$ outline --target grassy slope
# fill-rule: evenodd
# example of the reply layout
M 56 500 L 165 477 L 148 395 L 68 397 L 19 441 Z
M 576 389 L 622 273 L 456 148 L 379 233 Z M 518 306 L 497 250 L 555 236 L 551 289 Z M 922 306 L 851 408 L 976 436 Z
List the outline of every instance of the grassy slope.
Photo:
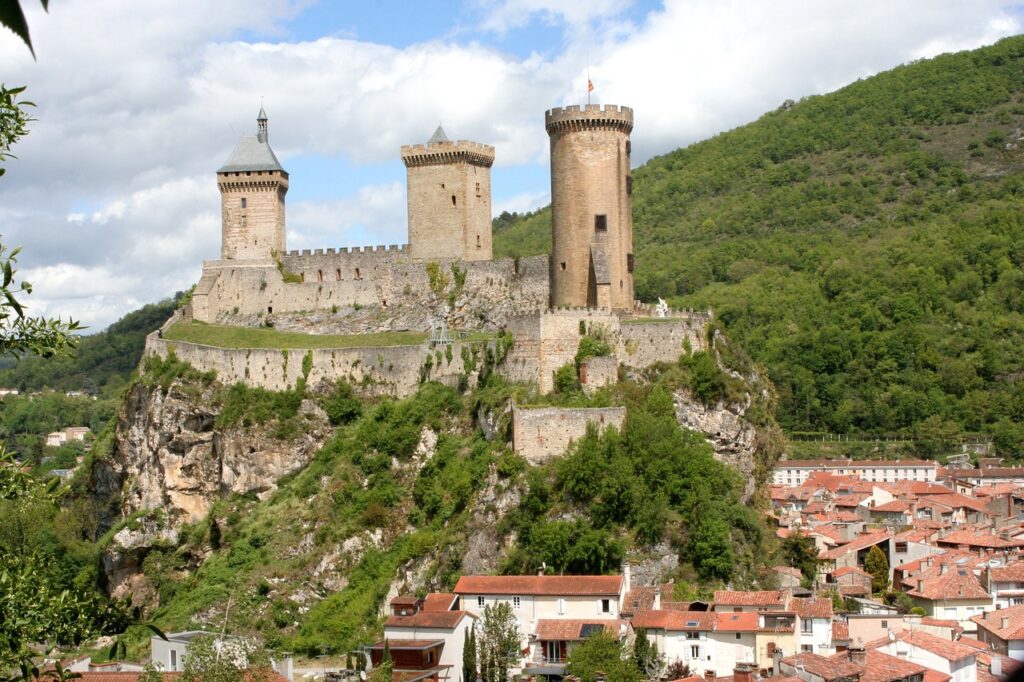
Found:
M 1024 360 L 1024 248 L 1023 142 L 1015 141 L 1017 126 L 1024 126 L 1024 38 L 1017 37 L 985 49 L 914 63 L 768 114 L 756 122 L 655 159 L 633 173 L 638 296 L 649 301 L 663 295 L 676 306 L 713 307 L 734 338 L 767 367 L 780 392 L 780 421 L 791 430 L 909 432 L 940 437 L 958 431 L 988 431 L 1006 455 L 1024 446 L 1024 385 L 1013 380 Z M 495 232 L 495 253 L 527 256 L 549 249 L 550 215 L 543 211 Z

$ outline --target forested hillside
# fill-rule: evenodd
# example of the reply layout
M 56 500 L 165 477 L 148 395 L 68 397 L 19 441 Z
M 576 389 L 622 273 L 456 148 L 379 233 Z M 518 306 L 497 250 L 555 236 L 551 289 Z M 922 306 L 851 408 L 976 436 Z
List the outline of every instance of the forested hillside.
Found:
M 789 431 L 900 432 L 935 439 L 962 432 L 988 432 L 1004 456 L 1024 451 L 1024 139 L 1024 37 L 1014 37 L 990 47 L 906 65 L 828 94 L 784 105 L 755 122 L 650 161 L 633 174 L 637 294 L 645 302 L 662 296 L 678 307 L 713 308 L 732 336 L 767 368 L 780 393 L 779 420 Z M 550 249 L 550 212 L 546 209 L 514 221 L 503 215 L 495 235 L 495 255 L 530 255 Z

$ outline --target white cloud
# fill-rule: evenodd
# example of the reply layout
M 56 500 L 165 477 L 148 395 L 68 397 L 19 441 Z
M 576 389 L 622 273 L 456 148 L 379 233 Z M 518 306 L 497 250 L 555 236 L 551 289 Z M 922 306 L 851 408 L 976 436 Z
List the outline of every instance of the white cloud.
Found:
M 286 0 L 69 0 L 29 16 L 39 62 L 18 41 L 0 36 L 0 58 L 7 83 L 29 83 L 28 96 L 39 104 L 30 135 L 20 142 L 0 184 L 0 229 L 5 243 L 24 245 L 23 267 L 39 275 L 33 303 L 48 312 L 85 317 L 101 326 L 143 302 L 159 299 L 195 282 L 203 258 L 215 258 L 219 250 L 219 205 L 213 173 L 240 135 L 250 133 L 261 96 L 270 115 L 271 141 L 283 162 L 310 156 L 334 158 L 350 166 L 396 159 L 400 145 L 425 140 L 440 120 L 450 136 L 495 144 L 498 166 L 522 166 L 542 179 L 515 197 L 495 186 L 495 211 L 532 209 L 545 201 L 548 144 L 541 120 L 546 107 L 582 101 L 589 53 L 596 101 L 632 105 L 636 111 L 635 162 L 753 119 L 787 99 L 826 91 L 905 61 L 984 44 L 1021 30 L 1020 19 L 996 0 L 835 1 L 810 3 L 800 0 L 669 0 L 639 26 L 626 21 L 622 1 L 515 0 L 474 2 L 483 13 L 482 33 L 459 41 L 438 39 L 401 48 L 334 37 L 304 42 L 239 40 L 242 31 L 273 37 L 281 20 L 295 13 L 297 5 Z M 294 177 L 287 219 L 289 248 L 405 242 L 404 177 L 339 187 L 336 200 L 302 202 Z M 489 36 L 538 21 L 564 27 L 564 43 L 522 59 L 488 44 Z

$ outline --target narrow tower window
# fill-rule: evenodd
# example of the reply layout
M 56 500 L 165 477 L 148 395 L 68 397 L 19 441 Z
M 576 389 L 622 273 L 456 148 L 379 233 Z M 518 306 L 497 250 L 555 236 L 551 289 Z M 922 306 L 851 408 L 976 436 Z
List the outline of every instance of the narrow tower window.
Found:
M 476 238 L 476 248 L 481 248 L 481 239 L 480 235 L 477 235 Z
M 600 232 L 607 232 L 607 215 L 599 214 L 595 216 L 595 231 Z
M 242 197 L 240 201 L 240 207 L 244 209 L 247 208 L 247 198 L 243 197 Z
M 566 261 L 565 263 L 564 261 L 560 263 L 560 269 L 564 271 L 565 269 L 566 271 Z
M 475 185 L 476 196 L 479 197 L 481 196 L 481 184 L 478 182 L 476 182 Z
M 336 269 L 336 280 L 340 281 L 341 279 L 341 272 L 340 268 L 338 269 Z
M 361 275 L 360 270 L 359 268 L 355 268 L 355 277 L 356 281 L 361 279 Z
M 627 269 L 628 273 L 634 273 L 634 254 L 628 252 L 627 257 Z
M 632 187 L 633 183 L 631 175 L 626 177 L 626 190 L 628 195 L 632 195 Z
M 454 195 L 451 195 L 451 202 L 453 207 L 456 206 L 456 195 L 452 194 Z
M 625 150 L 627 155 L 631 155 L 631 142 L 632 141 L 628 140 L 625 143 Z
M 317 278 L 319 282 L 323 282 L 323 274 L 322 270 L 318 270 L 317 273 Z

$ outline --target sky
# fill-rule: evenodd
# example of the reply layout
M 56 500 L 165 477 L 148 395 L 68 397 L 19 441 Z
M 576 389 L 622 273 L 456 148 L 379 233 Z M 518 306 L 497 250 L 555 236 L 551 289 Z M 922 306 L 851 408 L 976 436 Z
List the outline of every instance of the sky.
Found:
M 1022 31 L 1024 3 L 999 0 L 379 0 L 374 2 L 339 0 L 61 0 L 44 13 L 35 0 L 24 0 L 37 60 L 15 36 L 0 27 L 0 84 L 29 86 L 24 96 L 36 103 L 29 134 L 16 145 L 0 180 L 0 242 L 20 247 L 19 275 L 34 285 L 29 314 L 75 318 L 96 332 L 130 311 L 188 288 L 198 280 L 202 262 L 220 256 L 220 213 L 215 174 L 241 135 L 252 135 L 261 102 L 269 114 L 270 143 L 290 175 L 286 220 L 288 249 L 404 243 L 406 239 L 405 171 L 398 154 L 401 145 L 425 142 L 440 122 L 451 139 L 470 139 L 496 146 L 491 196 L 494 212 L 535 210 L 549 202 L 548 144 L 542 113 L 552 107 L 585 102 L 588 73 L 594 84 L 593 101 L 634 107 L 633 162 L 638 163 L 751 121 L 787 100 L 822 93 L 909 61 L 985 45 Z

